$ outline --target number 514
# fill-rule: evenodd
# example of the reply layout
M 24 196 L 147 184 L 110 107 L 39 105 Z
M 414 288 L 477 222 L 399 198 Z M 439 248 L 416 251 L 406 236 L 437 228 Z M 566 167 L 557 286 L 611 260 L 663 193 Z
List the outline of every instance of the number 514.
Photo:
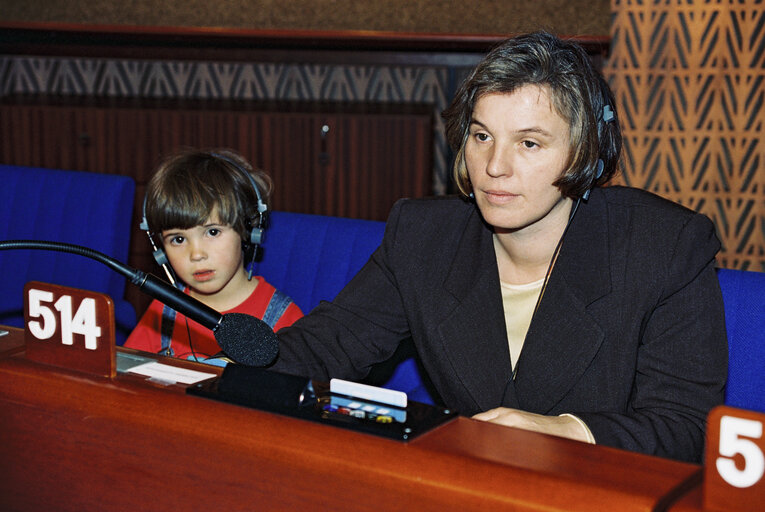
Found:
M 97 325 L 96 314 L 96 301 L 92 298 L 84 297 L 73 315 L 72 296 L 64 295 L 54 302 L 54 296 L 52 292 L 29 288 L 28 293 L 28 312 L 30 319 L 28 323 L 28 329 L 33 336 L 40 340 L 52 339 L 60 323 L 61 342 L 66 345 L 73 345 L 73 334 L 79 334 L 84 336 L 86 349 L 97 350 L 97 340 L 101 335 L 101 328 Z

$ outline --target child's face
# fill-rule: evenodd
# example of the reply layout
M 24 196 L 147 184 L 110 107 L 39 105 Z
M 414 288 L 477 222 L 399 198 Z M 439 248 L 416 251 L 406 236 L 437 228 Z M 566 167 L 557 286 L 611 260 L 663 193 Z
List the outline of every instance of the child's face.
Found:
M 243 267 L 241 237 L 231 226 L 221 223 L 216 209 L 204 224 L 188 229 L 173 229 L 162 231 L 163 245 L 170 264 L 180 279 L 199 295 L 208 296 L 219 294 L 235 297 L 247 283 L 247 277 Z

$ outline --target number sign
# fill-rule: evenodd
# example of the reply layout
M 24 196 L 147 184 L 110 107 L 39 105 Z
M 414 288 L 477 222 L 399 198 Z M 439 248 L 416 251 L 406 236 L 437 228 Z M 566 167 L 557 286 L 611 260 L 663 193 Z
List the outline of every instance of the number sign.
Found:
M 115 345 L 114 308 L 112 300 L 105 294 L 39 282 L 31 282 L 26 285 L 25 291 L 26 357 L 35 361 L 109 377 L 116 375 L 115 355 Z
M 707 431 L 707 447 L 705 463 L 704 509 L 712 511 L 750 511 L 755 503 L 765 504 L 765 439 L 763 428 L 765 421 L 765 414 L 726 406 L 721 406 L 713 409 L 708 418 Z

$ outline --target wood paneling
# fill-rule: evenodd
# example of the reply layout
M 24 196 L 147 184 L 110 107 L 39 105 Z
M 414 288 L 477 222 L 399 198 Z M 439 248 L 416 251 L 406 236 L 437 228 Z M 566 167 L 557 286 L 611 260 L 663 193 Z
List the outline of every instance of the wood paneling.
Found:
M 765 109 L 762 104 L 765 93 L 765 9 L 759 0 L 742 0 L 738 2 L 660 2 L 645 3 L 611 0 L 614 13 L 612 31 L 614 44 L 604 71 L 616 95 L 617 109 L 624 133 L 624 173 L 619 177 L 622 183 L 649 190 L 709 216 L 715 224 L 723 247 L 718 256 L 718 266 L 765 272 Z
M 137 184 L 130 258 L 130 266 L 157 273 L 145 235 L 137 230 L 145 186 L 162 157 L 183 147 L 227 147 L 241 152 L 253 165 L 266 171 L 276 182 L 271 209 L 379 220 L 385 220 L 392 204 L 401 197 L 418 197 L 429 195 L 432 189 L 432 112 L 430 108 L 413 105 L 355 105 L 304 103 L 272 103 L 237 101 L 88 100 L 16 97 L 5 99 L 0 106 L 0 161 L 7 164 L 124 174 L 134 177 Z M 148 301 L 129 288 L 130 299 L 141 313 Z

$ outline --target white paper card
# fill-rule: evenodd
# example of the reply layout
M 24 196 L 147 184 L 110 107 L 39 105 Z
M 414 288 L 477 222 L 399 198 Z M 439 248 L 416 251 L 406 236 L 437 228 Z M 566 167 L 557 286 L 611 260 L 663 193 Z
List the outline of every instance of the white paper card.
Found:
M 404 392 L 386 389 L 339 379 L 330 379 L 330 392 L 347 396 L 386 404 L 402 408 L 406 408 L 407 404 L 407 396 Z
M 217 374 L 203 372 L 177 367 L 156 362 L 151 362 L 133 367 L 127 370 L 129 373 L 133 373 L 145 376 L 162 381 L 166 382 L 186 384 L 193 384 L 217 376 Z

